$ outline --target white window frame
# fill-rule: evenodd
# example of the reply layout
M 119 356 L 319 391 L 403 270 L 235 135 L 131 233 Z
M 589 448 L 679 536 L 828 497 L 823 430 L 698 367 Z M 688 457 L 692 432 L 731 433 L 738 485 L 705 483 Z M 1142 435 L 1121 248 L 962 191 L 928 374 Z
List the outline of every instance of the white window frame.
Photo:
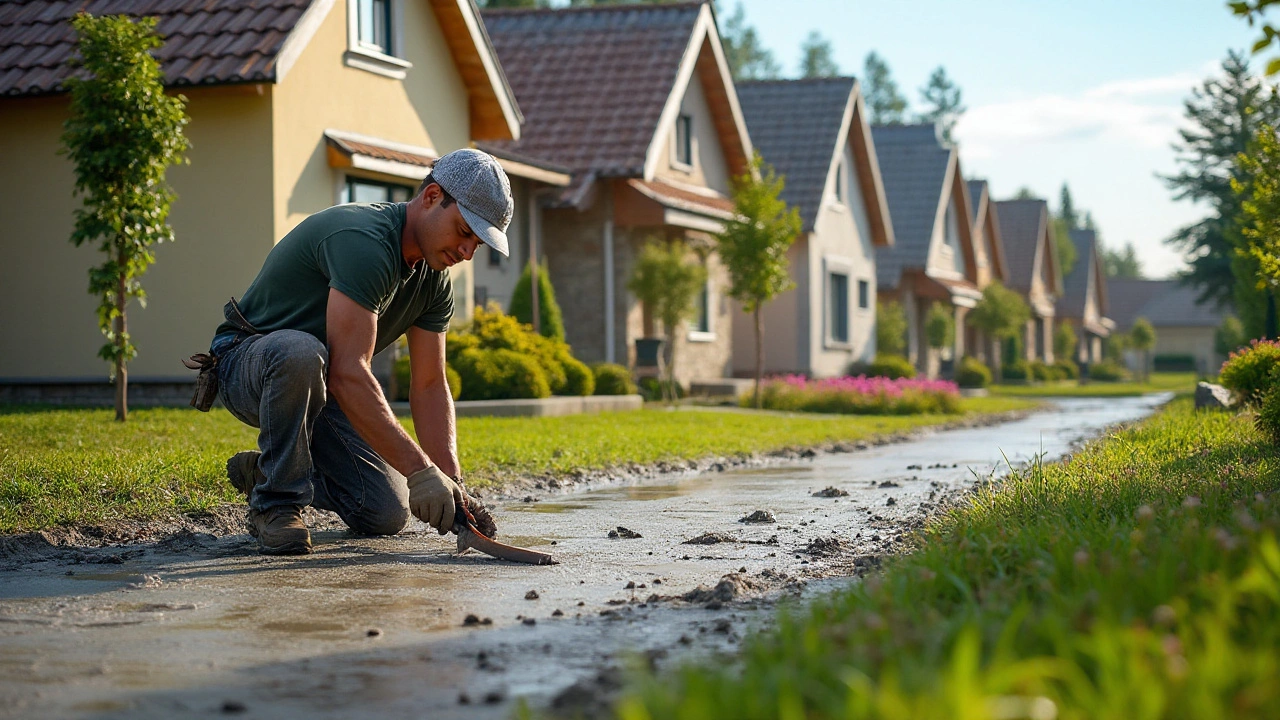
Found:
M 852 297 L 855 275 L 852 259 L 836 256 L 826 256 L 823 262 L 822 293 L 823 343 L 825 349 L 847 350 L 852 348 L 853 312 L 855 305 Z M 837 340 L 833 332 L 835 308 L 832 303 L 833 292 L 831 275 L 840 275 L 845 277 L 845 315 L 846 323 L 844 340 Z
M 705 331 L 699 327 L 699 318 L 696 317 L 687 322 L 688 327 L 687 338 L 689 342 L 711 342 L 716 340 L 716 294 L 710 277 L 708 277 L 704 285 L 703 292 L 706 298 L 706 303 L 703 309 L 706 315 L 707 325 Z
M 343 62 L 347 66 L 394 79 L 404 79 L 409 69 L 413 68 L 412 63 L 396 55 L 403 54 L 404 43 L 403 32 L 404 0 L 387 0 L 390 4 L 391 26 L 388 33 L 391 54 L 383 52 L 380 48 L 364 43 L 360 40 L 359 23 L 359 7 L 362 0 L 347 0 L 348 14 L 348 47 L 343 57 Z

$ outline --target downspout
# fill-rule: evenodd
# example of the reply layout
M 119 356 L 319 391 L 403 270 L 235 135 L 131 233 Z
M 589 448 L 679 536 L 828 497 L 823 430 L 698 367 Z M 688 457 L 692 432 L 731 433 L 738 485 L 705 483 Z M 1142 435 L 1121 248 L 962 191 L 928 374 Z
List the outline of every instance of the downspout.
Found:
M 603 242 L 604 268 L 605 320 L 605 336 L 606 342 L 605 357 L 606 363 L 616 363 L 616 357 L 615 298 L 614 275 L 614 226 L 611 187 L 606 186 L 604 196 L 605 217 Z

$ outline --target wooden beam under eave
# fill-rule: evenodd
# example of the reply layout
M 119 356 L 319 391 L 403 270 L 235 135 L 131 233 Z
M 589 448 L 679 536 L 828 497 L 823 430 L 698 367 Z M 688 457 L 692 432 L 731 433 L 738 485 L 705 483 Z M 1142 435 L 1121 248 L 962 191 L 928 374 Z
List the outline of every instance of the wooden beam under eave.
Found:
M 470 30 L 456 0 L 428 0 L 434 12 L 455 65 L 467 89 L 469 104 L 470 134 L 472 140 L 516 140 L 503 114 L 501 101 L 496 95 L 478 50 L 473 42 Z

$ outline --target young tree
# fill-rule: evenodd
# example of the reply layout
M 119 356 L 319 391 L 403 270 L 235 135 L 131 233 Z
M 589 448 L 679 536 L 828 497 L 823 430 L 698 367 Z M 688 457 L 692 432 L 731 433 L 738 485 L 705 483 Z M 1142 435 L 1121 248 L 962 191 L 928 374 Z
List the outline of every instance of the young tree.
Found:
M 801 77 L 806 78 L 812 78 L 833 77 L 839 75 L 839 69 L 834 57 L 834 51 L 830 42 L 816 31 L 811 31 L 801 46 Z
M 1150 350 L 1154 347 L 1156 340 L 1156 330 L 1145 317 L 1138 317 L 1129 333 L 1129 342 L 1132 347 L 1142 353 L 1141 368 L 1140 375 L 1143 383 L 1149 381 Z
M 538 323 L 534 323 L 532 280 L 532 265 L 526 265 L 513 290 L 507 312 L 522 323 L 534 325 L 539 334 L 563 342 L 565 335 L 562 311 L 556 300 L 553 286 L 549 278 L 547 264 L 543 260 L 538 271 Z
M 76 211 L 71 242 L 77 246 L 93 241 L 106 256 L 104 264 L 90 270 L 89 293 L 99 297 L 98 323 L 107 340 L 98 354 L 113 365 L 116 421 L 127 420 L 127 363 L 138 353 L 127 331 L 126 306 L 132 298 L 145 306 L 146 296 L 139 279 L 156 258 L 150 246 L 175 238 L 166 220 L 175 195 L 165 180 L 167 166 L 184 162 L 188 143 L 182 131 L 186 124 L 185 97 L 165 95 L 161 68 L 150 52 L 164 43 L 155 33 L 156 18 L 144 18 L 134 22 L 124 16 L 95 17 L 81 12 L 71 22 L 78 36 L 77 46 L 86 77 L 74 76 L 66 81 L 71 93 L 70 115 L 64 125 L 63 151 L 74 164 L 76 194 L 83 197 L 84 206 Z
M 1030 317 L 1030 309 L 1019 294 L 1006 288 L 998 281 L 993 281 L 983 291 L 982 297 L 968 316 L 968 321 L 988 335 L 992 345 L 992 359 L 1000 357 L 1001 340 L 1020 337 Z M 998 365 L 994 368 L 998 380 L 1002 379 L 1000 369 Z
M 876 332 L 877 354 L 898 355 L 903 355 L 906 349 L 908 325 L 906 315 L 900 303 L 893 301 L 877 302 L 876 317 Z
M 1078 337 L 1072 325 L 1060 321 L 1054 331 L 1053 345 L 1055 358 L 1075 362 L 1077 357 Z
M 781 75 L 780 67 L 774 58 L 771 51 L 762 44 L 754 28 L 747 23 L 743 6 L 741 2 L 736 5 L 734 13 L 725 20 L 721 27 L 721 44 L 734 81 L 776 79 Z
M 663 325 L 668 352 L 667 377 L 663 385 L 663 396 L 675 399 L 676 340 L 684 321 L 690 317 L 695 306 L 695 299 L 706 283 L 707 275 L 705 267 L 699 262 L 690 260 L 687 248 L 680 242 L 649 241 L 643 246 L 627 287 Z
M 900 92 L 896 83 L 893 79 L 888 65 L 878 54 L 873 51 L 866 56 L 862 81 L 863 96 L 869 115 L 870 123 L 874 125 L 893 124 L 903 124 L 907 103 L 906 99 Z
M 931 304 L 927 313 L 924 326 L 925 338 L 932 351 L 937 353 L 954 343 L 955 331 L 955 326 L 952 312 L 943 303 L 935 303 Z
M 798 210 L 787 206 L 780 196 L 785 182 L 755 153 L 750 171 L 734 179 L 735 218 L 727 222 L 724 230 L 717 238 L 717 250 L 730 278 L 729 293 L 753 319 L 755 339 L 755 380 L 754 403 L 757 408 L 761 406 L 760 385 L 764 361 L 764 333 L 761 306 L 794 285 L 789 275 L 787 251 L 801 232 L 801 223 Z
M 1071 272 L 1077 259 L 1078 252 L 1070 236 L 1070 230 L 1064 218 L 1051 216 L 1050 221 L 1051 238 L 1055 256 L 1060 272 L 1065 276 Z
M 1273 127 L 1264 124 L 1258 131 L 1248 151 L 1237 156 L 1238 173 L 1231 181 L 1232 188 L 1240 202 L 1240 215 L 1237 221 L 1239 231 L 1236 268 L 1249 267 L 1256 271 L 1250 281 L 1264 295 L 1266 302 L 1263 337 L 1274 338 L 1277 334 L 1276 292 L 1280 289 L 1280 222 L 1280 142 Z
M 944 67 L 940 66 L 933 71 L 924 87 L 920 88 L 921 99 L 928 109 L 919 116 L 920 121 L 935 123 L 940 131 L 941 138 L 949 144 L 953 141 L 952 132 L 960 117 L 967 109 L 961 102 L 961 90 L 946 73 Z
M 1112 250 L 1102 247 L 1101 258 L 1105 276 L 1109 278 L 1125 278 L 1140 279 L 1144 277 L 1136 251 L 1132 242 L 1127 242 L 1122 250 Z

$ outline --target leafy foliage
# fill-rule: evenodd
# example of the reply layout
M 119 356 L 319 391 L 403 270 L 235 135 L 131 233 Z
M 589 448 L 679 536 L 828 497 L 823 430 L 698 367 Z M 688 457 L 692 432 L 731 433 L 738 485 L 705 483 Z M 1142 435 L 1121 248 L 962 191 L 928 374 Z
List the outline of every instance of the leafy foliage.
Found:
M 1129 339 L 1133 348 L 1142 354 L 1141 374 L 1142 380 L 1146 380 L 1149 374 L 1150 356 L 1150 350 L 1154 347 L 1156 340 L 1156 331 L 1149 321 L 1144 317 L 1138 317 L 1129 333 Z
M 882 377 L 891 379 L 914 378 L 916 374 L 916 369 L 907 358 L 896 354 L 881 353 L 876 355 L 873 361 L 864 369 L 867 377 Z
M 1236 252 L 1252 260 L 1259 274 L 1253 280 L 1259 290 L 1275 291 L 1280 285 L 1280 142 L 1277 138 L 1275 127 L 1264 125 L 1259 128 L 1248 152 L 1237 155 L 1238 173 L 1231 180 L 1232 189 L 1240 200 L 1240 242 Z
M 595 380 L 594 395 L 626 395 L 636 393 L 637 389 L 631 379 L 631 375 L 627 368 L 619 364 L 605 363 L 598 363 L 591 367 Z
M 1088 368 L 1088 377 L 1092 380 L 1106 382 L 1119 382 L 1128 379 L 1129 375 L 1128 371 L 1118 362 L 1111 360 L 1105 360 L 1097 362 L 1091 363 Z
M 1220 374 L 1220 383 L 1234 392 L 1241 403 L 1251 406 L 1258 406 L 1272 387 L 1272 375 L 1276 368 L 1280 366 L 1280 342 L 1267 340 L 1254 340 L 1249 346 L 1232 353 L 1222 367 Z
M 1263 21 L 1264 14 L 1269 6 L 1280 3 L 1280 0 L 1248 0 L 1227 3 L 1233 14 L 1244 17 L 1252 28 L 1256 23 L 1261 29 L 1262 35 L 1254 44 L 1251 49 L 1253 54 L 1258 54 L 1277 41 L 1277 37 L 1280 33 L 1275 26 L 1268 22 Z M 1269 76 L 1280 73 L 1280 58 L 1273 58 L 1266 65 L 1265 74 Z
M 1052 366 L 1060 379 L 1075 379 L 1079 378 L 1080 374 L 1079 366 L 1074 361 L 1064 358 L 1060 358 L 1054 362 Z
M 877 352 L 888 355 L 901 355 L 905 352 L 907 340 L 908 322 L 901 304 L 896 301 L 877 302 L 876 315 L 876 332 Z
M 980 360 L 972 356 L 965 356 L 961 361 L 956 371 L 956 381 L 960 388 L 982 388 L 988 386 L 992 380 L 992 374 L 989 368 Z
M 968 315 L 969 321 L 976 327 L 996 338 L 1017 337 L 1030 318 L 1030 309 L 1019 294 L 1005 287 L 998 281 L 993 281 L 984 289 L 982 298 Z
M 1121 251 L 1102 247 L 1101 258 L 1104 274 L 1108 278 L 1140 279 L 1144 277 L 1140 261 L 1137 256 L 1136 250 L 1132 242 L 1127 242 Z
M 1225 357 L 1245 344 L 1246 338 L 1243 327 L 1239 319 L 1233 316 L 1227 316 L 1215 331 L 1215 351 Z
M 695 299 L 704 287 L 707 277 L 707 270 L 697 259 L 690 259 L 688 250 L 683 243 L 654 240 L 645 244 L 633 268 L 628 287 L 655 318 L 661 321 L 665 330 L 668 359 L 666 366 L 668 382 L 674 382 L 676 361 L 676 342 L 678 333 L 695 308 Z
M 446 338 L 446 356 L 461 375 L 465 400 L 482 399 L 500 399 L 504 397 L 542 397 L 538 395 L 502 395 L 503 390 L 474 387 L 475 382 L 486 382 L 488 377 L 500 377 L 504 388 L 518 387 L 502 373 L 513 372 L 520 368 L 503 358 L 495 360 L 500 366 L 500 371 L 477 367 L 473 360 L 473 372 L 465 372 L 457 359 L 468 350 L 509 350 L 532 361 L 548 388 L 548 394 L 563 395 L 590 395 L 594 388 L 594 377 L 585 365 L 573 357 L 570 346 L 563 342 L 534 333 L 531 326 L 503 313 L 494 302 L 487 308 L 476 308 L 472 320 L 456 332 L 451 332 Z M 537 387 L 536 381 L 529 381 L 532 385 L 519 386 L 514 392 L 533 392 L 527 387 Z
M 557 341 L 563 341 L 565 337 L 562 311 L 556 300 L 554 289 L 549 276 L 545 261 L 539 266 L 538 277 L 539 334 Z M 509 304 L 508 313 L 522 323 L 533 325 L 532 297 L 531 286 L 532 282 L 530 266 L 526 266 L 516 284 Z
M 862 93 L 869 115 L 869 122 L 874 125 L 903 124 L 908 101 L 900 92 L 887 63 L 873 50 L 865 58 L 862 78 Z
M 1057 358 L 1067 359 L 1075 357 L 1078 344 L 1078 337 L 1073 327 L 1068 323 L 1060 321 L 1054 331 L 1053 341 L 1054 355 Z
M 743 4 L 738 2 L 733 13 L 721 25 L 721 44 L 734 81 L 775 79 L 781 76 L 781 70 L 772 53 L 763 43 L 752 26 L 747 22 Z
M 1030 366 L 1026 360 L 1019 359 L 1015 361 L 1005 363 L 1002 368 L 1002 376 L 1003 380 L 1026 381 L 1032 378 Z
M 927 313 L 925 323 L 925 337 L 930 347 L 937 349 L 948 347 L 954 342 L 955 326 L 953 317 L 947 306 L 941 303 L 932 303 Z
M 947 74 L 943 66 L 939 66 L 933 71 L 924 87 L 920 88 L 920 96 L 927 109 L 918 117 L 923 122 L 937 124 L 941 139 L 949 144 L 953 141 L 952 132 L 960 117 L 967 109 L 963 104 L 961 90 Z
M 74 229 L 70 239 L 73 244 L 95 243 L 106 258 L 103 264 L 90 270 L 89 293 L 100 298 L 96 318 L 107 341 L 98 355 L 112 364 L 117 384 L 117 420 L 124 420 L 127 411 L 125 367 L 138 353 L 127 332 L 126 307 L 131 299 L 145 305 L 146 295 L 139 280 L 155 259 L 151 246 L 175 238 L 167 220 L 175 195 L 165 180 L 167 166 L 186 162 L 185 153 L 190 145 L 182 132 L 188 120 L 184 109 L 186 98 L 165 95 L 161 68 L 150 52 L 163 44 L 155 31 L 157 19 L 144 17 L 135 22 L 122 15 L 97 18 L 82 12 L 71 21 L 78 36 L 79 63 L 88 77 L 72 76 L 66 83 L 71 93 L 70 116 L 64 124 L 63 151 L 74 164 L 76 194 L 83 197 L 83 207 L 75 211 Z
M 1070 235 L 1071 228 L 1063 218 L 1055 217 L 1050 220 L 1050 233 L 1055 256 L 1060 272 L 1064 275 L 1069 274 L 1073 268 L 1078 257 L 1078 251 Z
M 552 395 L 545 373 L 533 358 L 508 349 L 485 349 L 471 348 L 463 351 L 450 361 L 461 377 L 462 400 L 522 399 L 543 398 Z
M 834 57 L 834 51 L 830 41 L 816 31 L 812 31 L 806 38 L 801 47 L 801 55 L 800 70 L 802 78 L 814 78 L 833 77 L 839 75 L 839 68 Z

